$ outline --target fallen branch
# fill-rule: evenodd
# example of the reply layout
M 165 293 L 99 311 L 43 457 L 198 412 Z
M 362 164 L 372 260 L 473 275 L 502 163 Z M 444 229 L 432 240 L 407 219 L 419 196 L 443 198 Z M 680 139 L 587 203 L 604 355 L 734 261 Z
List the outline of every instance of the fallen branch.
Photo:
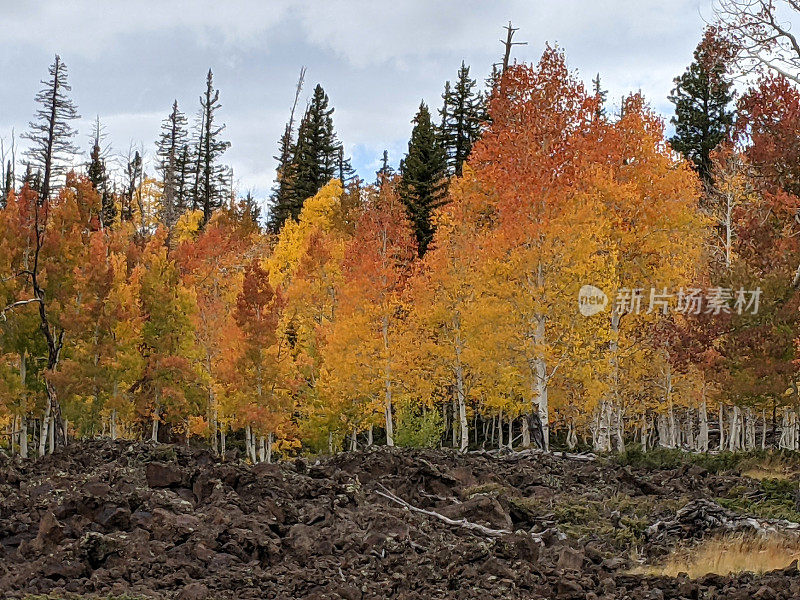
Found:
M 414 506 L 397 496 L 382 485 L 378 483 L 378 488 L 375 493 L 412 512 L 425 515 L 439 520 L 448 525 L 462 528 L 493 538 L 507 536 L 515 533 L 505 529 L 494 529 L 462 519 L 455 520 L 434 511 L 424 509 Z M 545 532 L 542 534 L 536 534 L 529 532 L 525 532 L 538 543 L 543 544 L 543 539 Z M 564 535 L 556 532 L 556 536 L 563 539 Z
M 489 537 L 500 537 L 513 534 L 513 532 L 503 529 L 494 529 L 470 522 L 465 519 L 455 520 L 434 511 L 427 510 L 414 506 L 402 499 L 398 497 L 383 486 L 379 484 L 380 489 L 376 490 L 377 494 L 411 511 L 431 517 L 435 518 L 451 526 L 456 526 L 480 533 Z

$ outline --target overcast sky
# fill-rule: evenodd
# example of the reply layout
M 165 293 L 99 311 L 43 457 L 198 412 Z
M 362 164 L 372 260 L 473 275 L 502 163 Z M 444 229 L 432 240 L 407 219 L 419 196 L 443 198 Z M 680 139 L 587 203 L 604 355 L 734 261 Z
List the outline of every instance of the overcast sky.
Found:
M 300 66 L 307 66 L 303 104 L 316 83 L 321 83 L 330 97 L 337 131 L 361 176 L 371 181 L 385 147 L 395 167 L 405 151 L 414 113 L 422 99 L 437 109 L 445 80 L 454 79 L 462 58 L 472 67 L 472 75 L 482 81 L 501 56 L 502 27 L 510 20 L 520 29 L 516 39 L 529 42 L 513 50 L 517 61 L 536 62 L 547 42 L 559 44 L 587 84 L 599 71 L 613 108 L 624 93 L 641 89 L 654 107 L 668 119 L 672 110 L 667 98 L 674 77 L 684 70 L 711 14 L 711 0 L 459 0 L 330 0 L 308 1 L 268 0 L 186 1 L 164 0 L 54 0 L 36 1 L 0 0 L 0 135 L 8 140 L 12 129 L 25 130 L 34 110 L 33 98 L 56 52 L 68 66 L 73 94 L 81 115 L 78 144 L 88 150 L 92 119 L 99 115 L 115 152 L 124 153 L 131 144 L 142 144 L 150 157 L 162 118 L 168 113 L 174 98 L 189 116 L 197 111 L 207 69 L 212 67 L 223 105 L 219 116 L 228 125 L 225 134 L 232 145 L 225 158 L 233 166 L 240 192 L 252 189 L 263 199 L 272 185 L 277 141 L 287 119 Z

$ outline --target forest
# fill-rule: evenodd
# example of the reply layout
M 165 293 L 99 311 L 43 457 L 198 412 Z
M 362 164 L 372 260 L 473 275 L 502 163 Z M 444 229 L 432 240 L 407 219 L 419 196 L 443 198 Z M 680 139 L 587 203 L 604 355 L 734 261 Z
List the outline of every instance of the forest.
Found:
M 640 93 L 631 93 L 612 109 L 599 74 L 588 85 L 568 64 L 565 49 L 548 45 L 536 65 L 513 60 L 513 26 L 490 79 L 477 82 L 467 64 L 455 65 L 438 106 L 419 105 L 406 153 L 395 172 L 386 153 L 377 174 L 356 174 L 335 131 L 333 102 L 317 83 L 304 108 L 305 70 L 301 71 L 289 119 L 277 146 L 278 169 L 264 215 L 261 200 L 237 190 L 226 160 L 223 96 L 209 69 L 196 118 L 188 118 L 176 101 L 164 118 L 151 169 L 137 150 L 112 168 L 99 119 L 88 152 L 76 146 L 76 117 L 66 63 L 56 55 L 35 98 L 33 119 L 23 134 L 26 152 L 4 140 L 0 202 L 0 447 L 24 458 L 42 456 L 74 440 L 102 437 L 202 445 L 221 455 L 234 448 L 253 463 L 381 445 L 417 447 L 583 449 L 605 452 L 662 447 L 701 451 L 800 447 L 800 47 L 766 2 L 722 1 L 670 96 L 675 114 L 659 116 Z

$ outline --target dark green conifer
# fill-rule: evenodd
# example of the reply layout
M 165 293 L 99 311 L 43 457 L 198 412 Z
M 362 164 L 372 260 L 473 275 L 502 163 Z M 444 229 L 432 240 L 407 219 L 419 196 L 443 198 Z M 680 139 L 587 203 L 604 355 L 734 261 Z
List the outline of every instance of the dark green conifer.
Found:
M 441 143 L 439 133 L 431 120 L 429 108 L 422 101 L 418 112 L 413 121 L 414 125 L 408 147 L 408 152 L 400 165 L 401 180 L 399 189 L 401 197 L 414 228 L 420 256 L 424 254 L 433 235 L 434 230 L 431 218 L 434 210 L 443 204 L 446 192 L 447 176 L 447 155 Z
M 711 153 L 717 145 L 728 137 L 733 123 L 733 111 L 728 109 L 734 97 L 728 73 L 732 58 L 732 48 L 714 27 L 708 27 L 694 53 L 694 60 L 684 73 L 674 80 L 675 86 L 669 99 L 675 106 L 675 115 L 671 121 L 675 127 L 675 134 L 670 140 L 671 146 L 693 164 L 701 177 L 707 183 L 711 183 Z

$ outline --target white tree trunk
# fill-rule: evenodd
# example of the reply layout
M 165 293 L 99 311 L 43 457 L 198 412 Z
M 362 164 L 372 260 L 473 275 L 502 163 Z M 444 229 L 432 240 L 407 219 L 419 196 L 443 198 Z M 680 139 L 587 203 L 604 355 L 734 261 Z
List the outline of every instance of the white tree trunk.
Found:
M 247 423 L 245 429 L 245 447 L 247 458 L 248 460 L 252 460 L 252 462 L 255 462 L 254 458 L 254 454 L 251 450 L 252 441 L 251 432 L 251 427 L 249 423 Z
M 790 444 L 789 412 L 788 407 L 784 407 L 780 426 L 781 432 L 778 445 L 782 449 L 791 449 Z
M 373 425 L 370 425 L 367 431 L 367 446 L 369 447 L 373 445 Z
M 497 425 L 498 429 L 497 433 L 498 443 L 498 449 L 501 449 L 503 446 L 503 411 L 504 410 L 500 409 Z
M 729 450 L 734 451 L 739 450 L 741 441 L 740 439 L 741 435 L 739 427 L 740 425 L 740 410 L 738 406 L 734 405 L 731 417 L 730 436 Z
M 646 413 L 641 414 L 640 431 L 640 437 L 641 449 L 646 452 L 648 449 L 649 439 L 649 426 Z
M 707 407 L 707 403 L 704 397 L 699 407 L 699 419 L 700 423 L 699 430 L 699 434 L 697 440 L 697 450 L 701 452 L 708 452 L 709 448 L 709 429 Z
M 535 387 L 535 392 L 538 404 L 538 415 L 541 421 L 544 446 L 544 451 L 549 453 L 549 404 L 547 374 L 547 366 L 546 361 L 540 357 L 535 360 L 535 370 L 536 374 Z M 541 335 L 542 341 L 544 337 L 544 321 L 540 319 Z M 525 423 L 522 428 L 525 429 Z
M 460 451 L 464 452 L 468 449 L 469 438 L 468 423 L 466 409 L 465 387 L 464 382 L 463 368 L 461 360 L 462 342 L 459 334 L 457 334 L 455 342 L 456 358 L 456 368 L 455 372 L 456 378 L 456 393 L 460 430 Z M 456 321 L 454 326 L 459 327 L 458 322 Z
M 48 421 L 48 451 L 51 455 L 54 451 L 55 443 L 54 445 L 55 433 L 55 419 L 52 413 Z
M 260 435 L 258 438 L 258 461 L 263 463 L 266 459 L 265 437 Z
M 267 436 L 266 449 L 266 462 L 271 464 L 273 459 L 272 456 L 272 448 L 274 440 L 274 435 L 271 431 Z
M 667 418 L 669 446 L 671 448 L 675 448 L 679 447 L 680 443 L 678 428 L 677 428 L 674 408 L 671 396 L 671 393 L 668 400 L 668 413 Z M 671 391 L 671 384 L 670 389 Z
M 753 414 L 752 408 L 749 405 L 745 410 L 745 448 L 747 451 L 751 451 L 755 450 L 756 434 L 755 420 Z
M 723 403 L 720 403 L 719 408 L 719 445 L 718 450 L 722 452 L 725 448 L 725 426 L 724 411 L 724 407 Z
M 18 442 L 19 454 L 21 458 L 26 459 L 28 458 L 28 432 L 27 417 L 23 414 L 20 418 L 20 426 L 18 438 Z
M 611 409 L 609 401 L 602 401 L 599 408 L 597 430 L 595 445 L 595 451 L 606 452 L 611 449 Z
M 386 435 L 387 439 L 387 446 L 394 447 L 394 434 L 392 414 L 391 367 L 389 357 L 388 317 L 384 316 L 382 322 L 382 330 L 384 345 L 385 356 L 384 375 L 385 397 L 384 414 Z
M 39 457 L 43 457 L 46 454 L 48 433 L 50 429 L 50 416 L 51 410 L 50 403 L 48 400 L 39 430 L 40 435 L 39 438 L 39 447 L 38 451 Z
M 623 408 L 619 404 L 614 412 L 614 427 L 617 446 L 617 451 L 621 453 L 625 453 L 624 430 L 624 415 Z
M 152 420 L 151 441 L 156 442 L 158 441 L 159 417 L 159 410 L 157 405 L 153 412 Z
M 659 446 L 666 448 L 670 447 L 671 437 L 668 426 L 666 415 L 659 413 L 656 418 L 656 425 L 658 433 L 659 442 Z

